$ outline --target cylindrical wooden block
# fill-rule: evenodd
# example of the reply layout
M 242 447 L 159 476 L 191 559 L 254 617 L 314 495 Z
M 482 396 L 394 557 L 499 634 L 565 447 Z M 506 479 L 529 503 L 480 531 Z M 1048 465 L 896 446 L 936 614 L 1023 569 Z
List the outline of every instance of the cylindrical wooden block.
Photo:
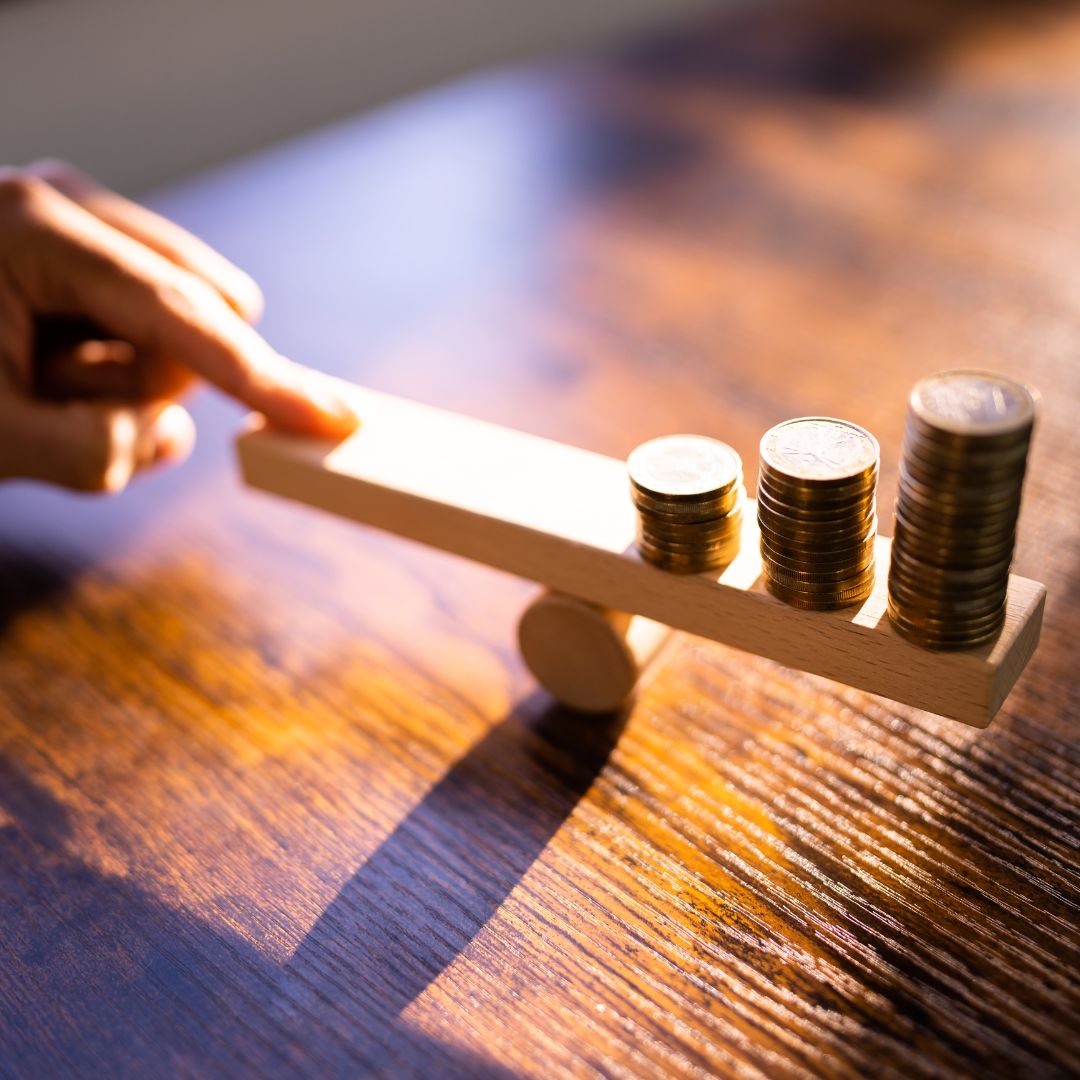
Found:
M 643 617 L 609 611 L 574 597 L 545 590 L 529 605 L 518 624 L 519 645 L 524 661 L 538 682 L 560 703 L 577 710 L 597 713 L 615 710 L 629 698 L 646 668 L 651 664 L 672 634 L 671 628 Z

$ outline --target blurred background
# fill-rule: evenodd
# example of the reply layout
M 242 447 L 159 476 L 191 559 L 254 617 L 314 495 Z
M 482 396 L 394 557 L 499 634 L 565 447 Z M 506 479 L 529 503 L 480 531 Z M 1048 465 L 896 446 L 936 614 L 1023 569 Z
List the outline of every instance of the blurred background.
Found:
M 723 6 L 722 0 L 303 0 L 29 0 L 0 0 L 0 161 L 19 165 L 42 155 L 67 158 L 120 190 L 135 193 L 455 75 L 501 62 L 594 44 L 688 12 Z

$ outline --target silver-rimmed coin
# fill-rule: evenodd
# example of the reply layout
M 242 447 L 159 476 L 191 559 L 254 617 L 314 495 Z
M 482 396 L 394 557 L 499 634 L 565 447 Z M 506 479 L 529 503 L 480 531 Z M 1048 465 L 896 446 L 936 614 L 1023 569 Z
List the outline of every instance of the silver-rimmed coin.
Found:
M 909 406 L 914 417 L 937 431 L 968 438 L 1005 436 L 1030 430 L 1035 418 L 1036 404 L 1032 391 L 1016 380 L 993 372 L 974 370 L 957 370 L 936 374 L 923 379 L 912 389 Z
M 721 496 L 741 480 L 741 462 L 737 453 L 727 444 L 708 437 L 695 435 L 670 435 L 655 438 L 635 448 L 628 457 L 627 464 L 632 485 L 647 496 L 663 501 L 699 500 L 711 496 Z
M 876 471 L 880 454 L 877 440 L 867 430 L 847 421 L 825 417 L 803 417 L 786 421 L 773 427 L 763 436 L 760 446 L 761 461 L 765 468 L 777 474 L 816 485 L 842 485 L 854 479 Z

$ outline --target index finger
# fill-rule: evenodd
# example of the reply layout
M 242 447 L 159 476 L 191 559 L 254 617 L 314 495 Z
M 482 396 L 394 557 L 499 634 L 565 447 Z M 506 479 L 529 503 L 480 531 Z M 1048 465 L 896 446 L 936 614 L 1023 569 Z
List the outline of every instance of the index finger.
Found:
M 263 302 L 261 291 L 253 279 L 214 249 L 180 226 L 156 213 L 104 187 L 87 175 L 64 162 L 53 160 L 42 160 L 29 165 L 27 172 L 40 178 L 103 221 L 149 247 L 174 263 L 209 281 L 247 322 L 255 322 L 262 312 Z
M 32 228 L 11 253 L 24 293 L 36 311 L 84 314 L 139 350 L 173 356 L 235 398 L 266 415 L 272 423 L 299 432 L 339 437 L 356 429 L 357 415 L 333 390 L 328 378 L 281 357 L 255 330 L 242 320 L 210 284 L 106 223 L 51 188 L 30 192 Z

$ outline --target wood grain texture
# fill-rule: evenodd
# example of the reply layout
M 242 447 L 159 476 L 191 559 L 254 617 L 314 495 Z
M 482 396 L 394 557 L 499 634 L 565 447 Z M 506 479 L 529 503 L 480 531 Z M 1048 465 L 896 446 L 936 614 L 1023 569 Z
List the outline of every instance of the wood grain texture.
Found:
M 360 383 L 612 455 L 654 434 L 686 429 L 721 436 L 751 462 L 761 430 L 800 412 L 847 416 L 872 428 L 882 443 L 882 507 L 892 502 L 906 391 L 919 375 L 951 365 L 988 366 L 1021 375 L 1044 394 L 1023 509 L 1016 572 L 1048 584 L 1043 643 L 992 727 L 981 732 L 714 645 L 685 639 L 628 713 L 600 723 L 562 712 L 531 691 L 512 633 L 531 588 L 515 578 L 243 491 L 231 463 L 239 410 L 207 395 L 195 403 L 201 443 L 190 465 L 104 502 L 7 485 L 0 494 L 0 1068 L 2 1076 L 582 1076 L 1069 1076 L 1080 1070 L 1080 873 L 1078 869 L 1080 561 L 1076 467 L 1080 326 L 1076 319 L 1080 12 L 1066 5 L 913 4 L 754 8 L 602 57 L 489 75 L 340 126 L 165 193 L 155 202 L 254 272 L 268 292 L 267 334 L 279 348 Z
M 720 574 L 671 575 L 641 560 L 634 543 L 635 514 L 629 494 L 624 461 L 341 382 L 338 389 L 363 419 L 361 429 L 342 441 L 314 439 L 268 430 L 258 422 L 238 439 L 238 453 L 247 484 L 524 577 L 612 611 L 646 616 L 654 621 L 981 728 L 990 722 L 1037 646 L 1046 593 L 1042 584 L 1012 575 L 1004 627 L 996 640 L 977 649 L 952 652 L 930 651 L 910 644 L 894 632 L 887 614 L 887 574 L 891 556 L 891 540 L 879 535 L 876 546 L 877 581 L 864 603 L 836 611 L 799 611 L 772 596 L 764 584 L 755 502 L 746 500 L 739 554 Z

